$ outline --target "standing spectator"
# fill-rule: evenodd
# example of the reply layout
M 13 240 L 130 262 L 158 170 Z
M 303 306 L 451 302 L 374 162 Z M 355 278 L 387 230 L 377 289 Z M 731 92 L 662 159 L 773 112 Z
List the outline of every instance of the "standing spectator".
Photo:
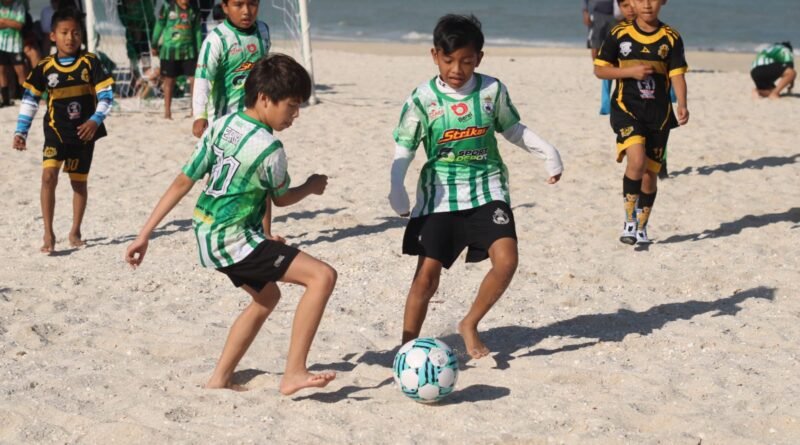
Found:
M 615 16 L 615 0 L 583 0 L 583 23 L 588 27 L 587 47 L 590 48 L 592 60 L 596 58 L 600 47 L 613 26 L 618 22 Z M 601 90 L 601 104 L 600 115 L 608 115 L 610 111 L 610 97 L 611 81 L 603 79 Z
M 12 105 L 9 87 L 10 77 L 9 67 L 13 66 L 19 84 L 23 83 L 26 76 L 21 32 L 25 19 L 25 6 L 21 0 L 1 0 L 0 5 L 0 93 L 2 97 L 2 106 Z

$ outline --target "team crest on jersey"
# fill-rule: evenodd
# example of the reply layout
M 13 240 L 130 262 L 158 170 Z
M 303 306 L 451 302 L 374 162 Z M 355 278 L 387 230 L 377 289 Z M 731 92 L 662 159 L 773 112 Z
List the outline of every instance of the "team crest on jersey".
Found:
M 469 108 L 467 104 L 463 103 L 459 103 L 451 106 L 452 111 L 456 114 L 456 116 L 460 117 L 464 116 L 468 111 L 469 113 Z
M 46 146 L 43 153 L 44 157 L 49 158 L 55 157 L 57 155 L 57 151 L 56 147 L 50 146 Z
M 487 96 L 488 97 L 485 97 L 483 102 L 482 109 L 488 114 L 493 114 L 494 110 L 494 105 L 493 101 L 491 97 Z
M 68 115 L 71 120 L 78 119 L 81 117 L 81 106 L 79 102 L 73 101 L 68 104 L 67 109 Z
M 669 51 L 669 46 L 666 44 L 662 44 L 659 48 L 658 53 L 659 57 L 665 60 L 668 55 Z
M 223 133 L 222 139 L 235 145 L 241 140 L 242 134 L 230 127 L 227 127 Z
M 48 82 L 48 86 L 52 88 L 56 87 L 57 86 L 59 82 L 58 75 L 57 73 L 52 73 L 47 76 Z
M 174 20 L 178 18 L 178 16 L 176 12 L 174 11 L 170 11 L 168 15 L 168 19 L 170 20 Z
M 444 110 L 436 101 L 432 101 L 429 105 L 427 111 L 429 121 L 432 121 L 440 117 L 444 114 Z
M 81 73 L 81 80 L 88 83 L 90 79 L 89 80 L 89 76 L 88 69 L 84 68 Z
M 621 42 L 619 47 L 619 51 L 622 55 L 623 57 L 627 57 L 632 51 L 632 42 Z
M 503 210 L 499 208 L 497 209 L 496 209 L 493 215 L 493 222 L 496 224 L 501 225 L 505 225 L 509 223 L 510 219 L 507 213 Z
M 632 126 L 628 126 L 630 127 L 627 127 L 620 129 L 620 136 L 624 138 L 625 138 L 631 135 L 634 129 L 634 127 Z

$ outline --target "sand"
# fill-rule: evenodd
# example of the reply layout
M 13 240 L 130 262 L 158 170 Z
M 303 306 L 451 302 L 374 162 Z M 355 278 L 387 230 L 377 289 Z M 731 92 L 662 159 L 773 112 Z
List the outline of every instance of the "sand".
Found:
M 548 187 L 542 161 L 503 141 L 500 148 L 511 171 L 512 204 L 518 224 L 520 265 L 510 288 L 480 326 L 493 357 L 467 361 L 454 326 L 466 311 L 489 264 L 457 264 L 444 273 L 422 334 L 441 338 L 462 353 L 458 391 L 436 407 L 409 401 L 392 383 L 390 366 L 400 336 L 403 306 L 416 261 L 399 253 L 405 220 L 393 214 L 386 199 L 393 148 L 391 134 L 406 95 L 436 72 L 424 46 L 325 42 L 313 52 L 320 104 L 303 109 L 296 125 L 282 134 L 295 184 L 313 172 L 330 175 L 327 193 L 276 211 L 274 232 L 338 269 L 339 279 L 309 357 L 314 370 L 337 370 L 338 378 L 325 390 L 282 397 L 278 392 L 292 316 L 302 289 L 285 284 L 282 301 L 239 366 L 235 379 L 251 389 L 243 393 L 203 390 L 233 319 L 249 300 L 221 274 L 199 267 L 190 219 L 199 184 L 156 231 L 143 267 L 133 272 L 123 261 L 124 250 L 194 147 L 188 117 L 166 122 L 156 113 L 118 113 L 108 119 L 109 136 L 98 143 L 90 178 L 90 201 L 83 232 L 89 246 L 75 251 L 65 241 L 71 222 L 71 194 L 66 176 L 60 176 L 55 222 L 59 250 L 52 257 L 38 254 L 42 233 L 39 193 L 42 137 L 38 118 L 24 154 L 9 149 L 17 108 L 1 108 L 0 193 L 5 201 L 0 251 L 0 443 L 278 443 L 773 444 L 800 443 L 800 323 L 800 253 L 800 161 L 797 96 L 775 102 L 750 99 L 749 55 L 688 53 L 691 123 L 673 132 L 669 145 L 671 178 L 661 183 L 649 233 L 657 242 L 645 250 L 619 244 L 622 166 L 614 162 L 614 136 L 605 117 L 598 116 L 600 82 L 593 77 L 586 50 L 488 48 L 480 71 L 503 79 L 525 122 L 560 149 L 566 167 L 561 183 Z M 422 162 L 419 154 L 406 181 L 411 194 Z

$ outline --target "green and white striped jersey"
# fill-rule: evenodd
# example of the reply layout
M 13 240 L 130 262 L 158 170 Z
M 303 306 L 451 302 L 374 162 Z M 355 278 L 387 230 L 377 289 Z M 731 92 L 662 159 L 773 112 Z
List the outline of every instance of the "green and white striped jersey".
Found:
M 219 118 L 204 134 L 191 157 L 181 171 L 195 182 L 208 174 L 209 178 L 205 188 L 198 200 L 193 214 L 193 226 L 197 240 L 201 265 L 205 267 L 220 268 L 234 264 L 244 259 L 259 244 L 265 240 L 261 223 L 264 214 L 267 195 L 278 196 L 285 194 L 289 187 L 290 177 L 287 171 L 287 160 L 281 142 L 273 136 L 271 128 L 239 111 Z
M 270 47 L 270 35 L 268 26 L 263 21 L 257 21 L 251 32 L 247 33 L 236 28 L 227 19 L 210 32 L 202 44 L 195 77 L 208 80 L 211 84 L 211 103 L 214 108 L 214 119 L 231 112 L 244 110 L 244 83 L 255 62 L 263 56 L 267 55 Z
M 189 7 L 183 9 L 173 1 L 167 1 L 162 6 L 156 21 L 152 40 L 153 46 L 159 48 L 159 58 L 163 60 L 195 60 L 201 43 L 201 27 L 199 13 L 193 8 Z M 163 36 L 163 43 L 159 44 Z
M 757 53 L 757 57 L 753 63 L 751 68 L 775 63 L 786 64 L 793 64 L 794 60 L 792 51 L 787 47 L 781 44 L 775 44 Z
M 20 30 L 8 27 L 0 30 L 0 51 L 12 53 L 22 53 L 22 39 Z M 0 3 L 0 19 L 8 19 L 24 24 L 25 20 L 25 4 L 18 0 L 9 5 Z
M 411 213 L 411 217 L 442 212 L 450 212 L 471 209 L 498 199 L 509 203 L 508 172 L 499 152 L 495 133 L 501 133 L 518 123 L 520 119 L 504 85 L 497 79 L 476 73 L 476 85 L 471 93 L 459 100 L 441 92 L 446 86 L 438 76 L 416 88 L 403 107 L 399 124 L 394 132 L 394 140 L 400 145 L 414 151 L 422 141 L 427 157 L 419 178 L 416 196 L 416 204 Z

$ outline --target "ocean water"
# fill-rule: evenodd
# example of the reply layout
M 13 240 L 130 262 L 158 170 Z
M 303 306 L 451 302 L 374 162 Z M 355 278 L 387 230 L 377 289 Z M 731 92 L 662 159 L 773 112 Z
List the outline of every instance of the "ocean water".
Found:
M 473 13 L 481 20 L 488 44 L 497 45 L 552 46 L 585 47 L 586 30 L 582 23 L 581 0 L 308 0 L 312 39 L 389 41 L 398 42 L 430 42 L 432 31 L 438 17 L 447 13 Z M 796 54 L 800 54 L 800 0 L 671 0 L 662 8 L 661 19 L 681 32 L 687 48 L 720 51 L 752 51 L 769 43 L 788 40 L 793 42 Z M 277 38 L 287 37 L 286 27 L 280 11 L 273 6 L 294 0 L 261 0 L 260 17 L 268 23 Z M 93 0 L 101 26 L 120 26 L 103 22 L 105 17 L 104 8 L 114 8 L 117 0 Z M 29 0 L 32 16 L 37 20 L 42 7 L 50 0 Z M 156 0 L 157 6 L 165 0 Z
M 313 38 L 328 39 L 348 39 L 411 42 L 430 42 L 432 30 L 438 17 L 447 13 L 473 13 L 481 20 L 488 43 L 497 45 L 562 46 L 580 47 L 585 45 L 586 30 L 582 23 L 581 0 L 309 0 L 309 13 Z M 688 48 L 721 51 L 751 51 L 770 42 L 791 40 L 796 48 L 800 48 L 800 0 L 670 0 L 662 9 L 661 18 L 681 33 Z M 277 17 L 266 18 L 272 27 Z M 281 28 L 280 23 L 275 23 L 276 32 Z M 262 0 L 262 4 L 277 1 Z

